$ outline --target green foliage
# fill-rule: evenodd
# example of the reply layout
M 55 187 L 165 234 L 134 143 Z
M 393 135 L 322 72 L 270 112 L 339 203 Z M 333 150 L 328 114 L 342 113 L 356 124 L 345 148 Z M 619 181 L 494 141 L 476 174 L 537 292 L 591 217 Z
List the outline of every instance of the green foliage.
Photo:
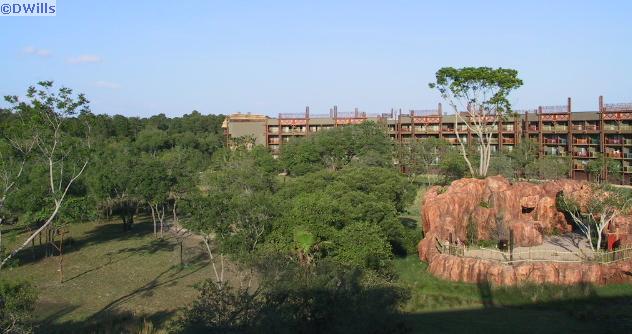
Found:
M 377 225 L 368 223 L 354 223 L 344 228 L 340 231 L 339 236 L 335 241 L 336 247 L 332 258 L 343 264 L 361 268 L 368 268 L 379 272 L 387 268 L 389 264 L 388 260 L 393 256 L 391 248 L 384 233 Z
M 522 137 L 518 144 L 514 145 L 513 150 L 505 153 L 511 160 L 514 171 L 514 176 L 524 178 L 527 176 L 527 166 L 537 159 L 538 159 L 538 143 L 534 140 L 528 138 Z
M 394 255 L 405 255 L 415 252 L 415 247 L 420 238 L 420 231 L 415 227 L 406 226 L 399 221 L 398 214 L 403 213 L 415 194 L 414 187 L 393 169 L 350 166 L 337 171 L 324 170 L 289 180 L 276 195 L 283 207 L 280 211 L 280 216 L 274 222 L 271 234 L 264 247 L 266 251 L 282 252 L 292 257 L 297 255 L 305 261 L 304 255 L 316 260 L 329 259 L 373 270 L 378 273 L 388 275 L 390 263 L 389 259 Z M 313 238 L 309 252 L 295 254 L 297 229 Z
M 265 166 L 260 164 L 261 158 L 259 153 L 246 150 L 220 150 L 214 157 L 212 167 L 202 173 L 200 177 L 199 191 L 191 192 L 184 198 L 181 206 L 182 222 L 185 227 L 199 233 L 215 235 L 220 245 L 222 251 L 244 258 L 249 256 L 265 239 L 270 232 L 272 222 L 278 214 L 278 204 L 273 194 L 278 187 L 273 174 Z
M 465 177 L 468 173 L 468 168 L 464 159 L 460 152 L 456 148 L 452 148 L 447 151 L 442 160 L 440 161 L 439 166 L 442 173 L 448 180 L 453 180 Z
M 500 115 L 510 112 L 511 108 L 508 98 L 509 93 L 523 85 L 522 80 L 517 77 L 518 71 L 511 69 L 483 67 L 467 67 L 461 68 L 443 67 L 436 72 L 436 81 L 429 84 L 430 88 L 438 90 L 444 99 L 449 100 L 462 100 L 464 105 L 471 103 L 482 106 L 485 110 L 494 110 Z
M 507 178 L 512 178 L 516 176 L 517 170 L 514 168 L 516 167 L 514 163 L 510 157 L 503 154 L 498 154 L 491 157 L 490 165 L 489 167 L 488 176 L 501 175 Z
M 532 178 L 546 180 L 551 180 L 560 179 L 568 177 L 570 170 L 570 159 L 566 157 L 541 157 L 541 158 L 534 160 L 525 167 L 525 173 L 528 178 Z
M 35 289 L 28 282 L 12 282 L 5 280 L 0 280 L 0 328 L 3 333 L 15 334 L 22 333 L 32 333 L 32 315 L 37 297 Z
M 305 138 L 295 139 L 284 145 L 280 160 L 281 166 L 292 175 L 298 176 L 324 169 L 337 170 L 351 164 L 378 167 L 388 167 L 392 165 L 392 144 L 386 133 L 384 128 L 373 122 L 365 122 L 361 124 L 335 128 L 320 132 Z
M 416 175 L 430 173 L 437 173 L 440 162 L 451 148 L 447 141 L 437 138 L 426 138 L 424 139 L 414 139 L 409 143 L 399 143 L 397 146 L 397 159 L 400 165 L 408 176 L 414 179 Z
M 622 163 L 601 153 L 598 153 L 595 158 L 590 160 L 586 166 L 586 170 L 589 174 L 594 182 L 599 183 L 606 182 L 606 183 L 610 180 L 616 180 L 617 182 L 621 179 L 623 170 Z M 605 179 L 604 180 L 603 176 L 607 173 L 609 178 Z
M 403 333 L 406 328 L 397 308 L 409 295 L 403 290 L 391 285 L 367 285 L 363 279 L 364 274 L 361 270 L 331 262 L 323 262 L 314 267 L 306 268 L 272 258 L 261 265 L 259 271 L 263 272 L 264 281 L 259 289 L 251 291 L 245 288 L 236 288 L 207 281 L 199 287 L 200 295 L 191 307 L 181 312 L 180 316 L 171 326 L 172 331 L 178 333 L 364 333 L 370 332 L 391 333 Z

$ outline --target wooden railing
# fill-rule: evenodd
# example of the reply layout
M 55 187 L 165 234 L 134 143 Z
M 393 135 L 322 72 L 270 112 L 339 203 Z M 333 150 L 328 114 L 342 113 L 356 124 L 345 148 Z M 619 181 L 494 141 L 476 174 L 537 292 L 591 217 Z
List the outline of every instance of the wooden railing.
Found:
M 440 253 L 450 255 L 469 258 L 473 258 L 498 262 L 505 264 L 513 264 L 535 262 L 579 263 L 593 263 L 608 264 L 626 260 L 632 259 L 632 246 L 627 247 L 611 251 L 563 251 L 548 249 L 532 249 L 530 248 L 526 251 L 502 251 L 497 249 L 493 249 L 480 247 L 470 247 L 463 245 L 457 245 L 435 238 L 436 246 Z

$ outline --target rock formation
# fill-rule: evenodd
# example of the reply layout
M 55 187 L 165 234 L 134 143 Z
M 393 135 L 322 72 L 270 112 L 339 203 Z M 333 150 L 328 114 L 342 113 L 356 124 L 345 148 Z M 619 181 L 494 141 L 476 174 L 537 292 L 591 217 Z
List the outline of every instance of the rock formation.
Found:
M 443 240 L 466 241 L 468 236 L 468 224 L 473 224 L 479 240 L 497 239 L 504 233 L 508 238 L 507 231 L 512 230 L 516 246 L 534 246 L 542 244 L 544 235 L 568 232 L 573 228 L 562 212 L 558 211 L 555 198 L 561 193 L 583 200 L 589 200 L 591 195 L 589 184 L 585 182 L 566 180 L 553 181 L 540 184 L 525 182 L 511 183 L 502 176 L 495 176 L 484 179 L 462 179 L 455 181 L 448 187 L 433 187 L 428 190 L 422 203 L 422 214 L 425 237 L 418 245 L 420 259 L 429 262 L 429 271 L 442 278 L 468 282 L 476 282 L 484 279 L 496 284 L 513 284 L 524 281 L 570 284 L 578 282 L 604 283 L 604 280 L 611 280 L 632 269 L 630 261 L 613 265 L 573 263 L 526 263 L 518 265 L 508 265 L 492 261 L 439 254 L 436 244 L 436 239 Z M 622 217 L 616 221 L 617 230 L 624 233 L 632 232 L 632 218 Z M 622 236 L 622 241 L 632 238 Z

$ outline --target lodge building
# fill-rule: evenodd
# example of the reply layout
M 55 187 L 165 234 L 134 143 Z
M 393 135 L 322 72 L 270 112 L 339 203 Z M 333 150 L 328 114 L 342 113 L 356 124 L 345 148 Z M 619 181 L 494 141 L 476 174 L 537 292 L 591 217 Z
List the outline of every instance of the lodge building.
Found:
M 597 158 L 597 153 L 601 153 L 622 163 L 622 179 L 617 181 L 627 185 L 632 184 L 632 103 L 605 104 L 603 97 L 599 97 L 599 111 L 573 112 L 570 97 L 565 105 L 553 106 L 541 106 L 536 109 L 515 111 L 514 115 L 497 122 L 493 129 L 492 151 L 510 150 L 523 138 L 529 138 L 538 144 L 540 156 L 550 156 L 569 157 L 571 162 L 570 177 L 577 179 L 589 179 L 586 166 L 591 159 Z M 455 122 L 456 115 L 443 112 L 441 104 L 435 110 L 411 110 L 406 113 L 392 110 L 388 113 L 378 114 L 370 114 L 356 109 L 350 112 L 339 112 L 335 105 L 327 114 L 311 114 L 308 106 L 303 113 L 289 114 L 279 114 L 276 118 L 260 115 L 243 114 L 237 113 L 227 117 L 223 125 L 227 139 L 248 136 L 254 140 L 254 144 L 267 146 L 274 156 L 278 156 L 284 144 L 297 137 L 303 137 L 331 128 L 370 121 L 386 125 L 390 138 L 401 143 L 411 142 L 414 138 L 420 139 L 433 137 L 442 138 L 454 145 L 458 145 L 457 131 L 465 143 L 470 143 L 477 138 L 463 122 Z

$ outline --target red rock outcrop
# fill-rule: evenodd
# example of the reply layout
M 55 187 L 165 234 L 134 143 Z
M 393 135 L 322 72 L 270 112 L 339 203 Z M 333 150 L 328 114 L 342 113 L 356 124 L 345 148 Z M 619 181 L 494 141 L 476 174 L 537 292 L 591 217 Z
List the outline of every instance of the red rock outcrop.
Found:
M 632 269 L 632 261 L 623 261 L 611 264 L 583 263 L 554 263 L 550 262 L 534 263 L 527 263 L 516 265 L 510 265 L 488 260 L 460 257 L 443 254 L 439 254 L 434 256 L 429 265 L 429 270 L 433 275 L 447 280 L 474 283 L 486 281 L 493 285 L 514 285 L 527 282 L 540 284 L 544 283 L 555 284 L 569 284 L 586 283 L 597 284 L 616 283 L 626 281 Z
M 420 256 L 422 260 L 428 260 L 429 254 L 433 252 L 434 244 L 430 241 L 435 237 L 446 241 L 452 233 L 453 240 L 467 240 L 467 224 L 472 221 L 476 226 L 478 239 L 494 239 L 498 230 L 497 221 L 503 222 L 506 229 L 513 228 L 516 246 L 534 246 L 542 243 L 542 235 L 550 234 L 554 231 L 561 232 L 571 231 L 572 227 L 567 221 L 563 213 L 557 210 L 556 197 L 560 191 L 581 198 L 590 197 L 590 189 L 588 183 L 570 180 L 561 180 L 537 184 L 526 182 L 511 183 L 501 175 L 482 179 L 466 178 L 454 181 L 449 187 L 432 187 L 426 194 L 422 204 L 423 226 L 426 237 L 420 246 Z
M 478 239 L 494 239 L 497 235 L 500 221 L 501 228 L 512 229 L 516 246 L 533 246 L 542 244 L 543 236 L 555 232 L 566 232 L 572 230 L 572 226 L 566 219 L 564 214 L 556 209 L 556 197 L 560 192 L 582 201 L 589 201 L 591 194 L 589 183 L 571 180 L 560 180 L 537 184 L 526 182 L 511 183 L 500 175 L 483 179 L 462 179 L 455 181 L 448 187 L 432 187 L 426 194 L 421 207 L 425 237 L 418 246 L 420 260 L 429 261 L 429 271 L 439 277 L 450 280 L 469 282 L 489 281 L 493 284 L 510 285 L 528 281 L 536 283 L 571 284 L 582 282 L 598 284 L 620 280 L 632 271 L 632 260 L 611 264 L 569 263 L 529 263 L 510 265 L 487 260 L 452 256 L 438 253 L 436 240 L 467 240 L 467 227 L 470 222 L 475 224 Z M 622 234 L 621 242 L 632 242 L 632 237 L 626 237 L 625 233 L 632 235 L 632 218 L 622 217 L 615 221 L 617 232 Z

